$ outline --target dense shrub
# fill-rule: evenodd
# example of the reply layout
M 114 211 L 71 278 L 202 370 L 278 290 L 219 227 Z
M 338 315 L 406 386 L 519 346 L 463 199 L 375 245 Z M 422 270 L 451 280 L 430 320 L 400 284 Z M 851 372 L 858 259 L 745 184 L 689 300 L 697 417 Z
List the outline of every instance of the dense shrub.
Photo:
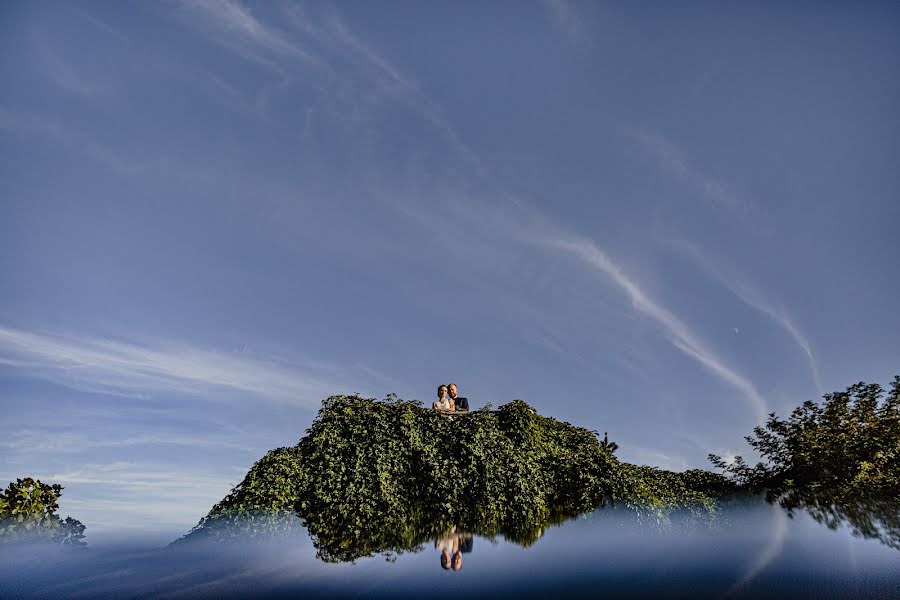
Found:
M 321 557 L 327 560 L 348 560 L 376 552 L 401 551 L 446 524 L 490 534 L 498 533 L 524 544 L 533 542 L 546 526 L 608 502 L 621 502 L 662 519 L 668 511 L 686 508 L 710 515 L 714 508 L 709 496 L 690 487 L 694 481 L 678 474 L 620 463 L 594 432 L 536 414 L 534 409 L 519 399 L 492 411 L 487 408 L 454 418 L 422 407 L 420 403 L 390 396 L 383 401 L 352 396 L 334 396 L 326 399 L 306 435 L 295 447 L 275 449 L 256 463 L 241 483 L 212 509 L 191 535 L 207 535 L 217 522 L 231 523 L 252 514 L 256 522 L 268 523 L 260 511 L 293 509 L 313 536 Z

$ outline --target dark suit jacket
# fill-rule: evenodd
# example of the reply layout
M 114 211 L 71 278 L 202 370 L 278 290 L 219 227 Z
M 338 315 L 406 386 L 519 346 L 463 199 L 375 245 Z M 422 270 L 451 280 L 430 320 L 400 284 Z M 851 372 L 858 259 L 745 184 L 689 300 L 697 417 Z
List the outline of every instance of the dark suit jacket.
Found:
M 455 409 L 458 410 L 469 410 L 469 404 L 467 398 L 462 397 L 458 397 L 454 399 Z

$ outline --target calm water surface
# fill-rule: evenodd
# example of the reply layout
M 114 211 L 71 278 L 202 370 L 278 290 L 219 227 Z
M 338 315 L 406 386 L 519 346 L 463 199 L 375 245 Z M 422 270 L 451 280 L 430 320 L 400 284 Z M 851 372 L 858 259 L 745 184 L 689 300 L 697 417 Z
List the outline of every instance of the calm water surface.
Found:
M 663 524 L 627 511 L 603 509 L 546 529 L 537 541 L 526 548 L 498 537 L 493 539 L 462 531 L 448 531 L 431 537 L 406 553 L 361 558 L 351 563 L 323 563 L 310 537 L 298 526 L 291 534 L 249 538 L 238 543 L 204 542 L 160 548 L 141 548 L 139 543 L 70 549 L 26 547 L 0 547 L 0 598 L 188 597 L 192 598 L 247 597 L 434 597 L 473 598 L 477 597 L 744 598 L 900 598 L 900 553 L 883 540 L 854 537 L 845 525 L 832 531 L 801 511 L 791 518 L 777 506 L 755 503 L 726 509 L 713 524 L 687 519 Z

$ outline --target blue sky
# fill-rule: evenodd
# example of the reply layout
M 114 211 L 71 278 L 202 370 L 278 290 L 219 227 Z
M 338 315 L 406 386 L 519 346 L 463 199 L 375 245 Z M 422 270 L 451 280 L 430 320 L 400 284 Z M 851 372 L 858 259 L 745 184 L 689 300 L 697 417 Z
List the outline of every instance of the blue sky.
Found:
M 439 2 L 245 3 L 198 0 L 181 2 L 4 3 L 0 9 L 0 290 L 0 480 L 32 475 L 66 485 L 61 510 L 82 520 L 95 536 L 154 531 L 169 535 L 191 527 L 267 449 L 296 442 L 324 397 L 349 392 L 431 400 L 437 383 L 456 381 L 475 407 L 523 398 L 545 414 L 598 430 L 618 442 L 622 459 L 676 469 L 707 466 L 706 453 L 746 453 L 742 438 L 765 416 L 859 380 L 887 383 L 900 367 L 900 243 L 896 232 L 900 216 L 900 11 L 893 3 L 757 3 Z

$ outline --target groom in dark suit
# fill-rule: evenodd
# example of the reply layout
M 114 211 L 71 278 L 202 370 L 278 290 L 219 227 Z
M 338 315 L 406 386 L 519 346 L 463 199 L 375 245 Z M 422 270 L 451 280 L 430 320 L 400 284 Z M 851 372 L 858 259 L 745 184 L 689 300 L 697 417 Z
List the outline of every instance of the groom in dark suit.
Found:
M 453 399 L 456 412 L 457 411 L 469 411 L 469 404 L 467 398 L 462 397 L 458 397 L 458 389 L 456 383 L 450 383 L 448 386 L 448 393 L 451 399 Z

